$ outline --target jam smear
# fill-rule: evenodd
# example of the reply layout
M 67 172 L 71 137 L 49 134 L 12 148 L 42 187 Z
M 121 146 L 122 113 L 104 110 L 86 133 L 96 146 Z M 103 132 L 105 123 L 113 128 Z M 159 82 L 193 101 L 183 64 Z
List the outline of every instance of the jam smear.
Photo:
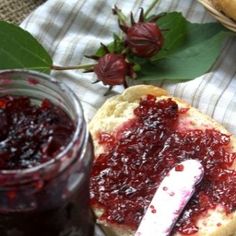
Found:
M 186 114 L 188 110 L 184 111 L 178 108 L 176 102 L 170 99 L 166 99 L 157 101 L 154 96 L 149 95 L 141 100 L 139 105 L 134 111 L 135 117 L 128 121 L 114 133 L 102 133 L 98 134 L 100 144 L 104 146 L 105 151 L 97 157 L 93 167 L 90 188 L 91 205 L 104 208 L 104 212 L 101 218 L 111 223 L 128 225 L 134 230 L 136 230 L 155 192 L 163 178 L 177 164 L 188 159 L 198 159 L 204 167 L 205 173 L 204 178 L 198 186 L 193 197 L 186 207 L 184 212 L 181 216 L 177 223 L 173 233 L 177 231 L 183 234 L 190 235 L 195 233 L 199 230 L 196 224 L 197 220 L 206 213 L 210 209 L 214 209 L 219 204 L 224 208 L 226 213 L 229 213 L 236 209 L 236 171 L 230 169 L 236 157 L 236 153 L 233 153 L 230 148 L 230 136 L 224 134 L 209 128 L 204 130 L 196 129 L 179 129 L 178 124 L 180 117 Z M 181 166 L 177 166 L 178 171 L 184 171 Z
M 175 168 L 175 171 L 180 171 L 178 172 L 184 171 L 184 165 L 180 164 L 181 165 L 177 165 Z
M 64 111 L 58 107 L 54 105 L 47 99 L 43 100 L 41 106 L 32 105 L 29 97 L 21 96 L 17 97 L 9 96 L 0 97 L 0 169 L 5 170 L 24 169 L 33 167 L 39 165 L 48 161 L 61 151 L 70 140 L 75 129 L 74 123 Z

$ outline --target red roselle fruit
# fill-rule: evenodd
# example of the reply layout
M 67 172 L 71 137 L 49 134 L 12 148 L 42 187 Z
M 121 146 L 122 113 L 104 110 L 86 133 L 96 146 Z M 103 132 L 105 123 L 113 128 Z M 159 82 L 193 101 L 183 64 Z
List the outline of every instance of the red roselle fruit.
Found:
M 152 57 L 153 56 L 162 48 L 163 44 L 163 37 L 161 31 L 157 25 L 153 22 L 139 22 L 128 28 L 126 34 L 126 42 L 128 47 L 134 55 L 141 57 L 148 58 Z
M 107 53 L 102 57 L 98 59 L 98 63 L 94 66 L 94 71 L 98 78 L 98 80 L 102 81 L 104 85 L 108 85 L 112 86 L 117 85 L 126 85 L 125 78 L 128 73 L 129 67 L 128 63 L 125 60 L 124 56 L 121 54 Z

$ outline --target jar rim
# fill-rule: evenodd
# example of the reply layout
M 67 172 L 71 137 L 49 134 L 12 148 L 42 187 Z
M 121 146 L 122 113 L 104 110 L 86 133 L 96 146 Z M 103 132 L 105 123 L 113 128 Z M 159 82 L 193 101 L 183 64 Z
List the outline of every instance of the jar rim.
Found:
M 4 177 L 15 175 L 21 175 L 21 176 L 33 174 L 40 171 L 50 167 L 51 166 L 61 160 L 63 156 L 65 156 L 77 141 L 79 136 L 83 134 L 82 138 L 87 140 L 89 135 L 88 134 L 87 126 L 83 124 L 85 123 L 83 109 L 79 99 L 71 88 L 64 83 L 55 79 L 51 76 L 47 74 L 40 72 L 31 70 L 21 69 L 9 69 L 5 70 L 0 70 L 0 81 L 2 76 L 9 74 L 14 74 L 32 76 L 32 77 L 36 76 L 38 80 L 49 82 L 47 83 L 52 83 L 57 86 L 60 90 L 65 92 L 72 100 L 76 114 L 76 119 L 74 120 L 76 128 L 70 141 L 57 155 L 48 161 L 44 163 L 40 164 L 36 166 L 24 169 L 8 170 L 0 170 L 0 176 L 6 176 Z M 86 131 L 81 134 L 81 126 Z M 85 142 L 81 142 L 82 145 Z M 1 82 L 0 85 L 1 87 Z

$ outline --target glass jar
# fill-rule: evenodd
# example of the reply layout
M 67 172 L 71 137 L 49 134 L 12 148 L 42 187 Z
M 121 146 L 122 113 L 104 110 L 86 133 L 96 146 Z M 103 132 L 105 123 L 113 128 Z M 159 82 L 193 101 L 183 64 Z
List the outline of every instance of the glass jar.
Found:
M 7 95 L 18 96 L 28 96 L 33 104 L 40 104 L 41 101 L 46 98 L 66 112 L 75 124 L 75 130 L 70 141 L 62 151 L 53 158 L 46 162 L 37 166 L 26 169 L 12 170 L 0 170 L 0 236 L 88 236 L 93 235 L 93 221 L 91 212 L 89 209 L 89 178 L 91 165 L 93 157 L 93 150 L 92 145 L 80 103 L 75 94 L 66 86 L 47 75 L 32 71 L 16 70 L 4 71 L 0 73 L 0 97 Z

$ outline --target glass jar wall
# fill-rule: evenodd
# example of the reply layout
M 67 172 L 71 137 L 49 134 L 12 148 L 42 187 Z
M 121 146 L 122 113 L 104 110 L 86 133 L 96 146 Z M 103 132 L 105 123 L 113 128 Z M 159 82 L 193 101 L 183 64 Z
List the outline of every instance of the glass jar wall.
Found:
M 28 97 L 33 106 L 40 107 L 43 101 L 48 101 L 54 105 L 58 111 L 63 111 L 74 124 L 74 130 L 70 139 L 58 153 L 54 157 L 49 157 L 47 161 L 28 168 L 8 169 L 0 168 L 0 236 L 88 236 L 93 235 L 93 221 L 91 213 L 89 209 L 89 177 L 91 165 L 93 157 L 93 150 L 92 145 L 80 103 L 74 93 L 65 85 L 46 75 L 37 72 L 27 71 L 12 70 L 0 72 L 0 101 L 8 96 L 15 98 Z M 0 158 L 6 144 L 9 140 L 8 128 L 11 126 L 11 121 L 5 128 L 2 121 L 2 127 L 6 134 L 4 138 L 0 139 Z M 5 112 L 4 106 L 0 107 L 0 114 Z M 38 142 L 36 146 L 40 144 L 40 137 L 38 141 L 32 140 L 28 142 Z M 25 130 L 21 132 L 27 132 L 30 130 Z M 18 134 L 17 139 L 22 135 Z M 62 119 L 59 115 L 57 119 Z

